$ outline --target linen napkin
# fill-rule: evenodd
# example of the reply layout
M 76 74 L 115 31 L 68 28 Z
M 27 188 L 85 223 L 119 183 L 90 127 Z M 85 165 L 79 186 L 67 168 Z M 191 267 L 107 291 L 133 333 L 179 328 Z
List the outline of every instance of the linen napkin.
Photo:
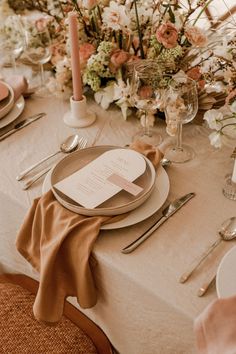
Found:
M 231 296 L 233 297 L 218 299 L 214 301 L 209 305 L 204 310 L 198 317 L 195 321 L 194 325 L 194 329 L 198 353 L 201 354 L 236 354 L 236 296 Z
M 18 75 L 14 75 L 5 80 L 5 82 L 9 84 L 12 88 L 14 92 L 14 101 L 16 102 L 19 97 L 24 93 L 26 92 L 28 88 L 28 84 L 26 79 L 24 76 Z
M 34 315 L 39 321 L 50 322 L 58 322 L 63 314 L 64 302 L 67 296 L 76 296 L 77 300 L 81 307 L 86 308 L 96 305 L 97 297 L 96 289 L 93 277 L 93 264 L 90 257 L 93 246 L 99 234 L 100 228 L 103 223 L 116 221 L 118 217 L 102 216 L 97 216 L 89 217 L 76 214 L 64 208 L 55 198 L 51 190 L 41 197 L 35 200 L 31 208 L 27 214 L 17 236 L 16 245 L 17 249 L 28 262 L 39 272 L 40 276 L 39 288 L 33 308 Z M 152 162 L 156 168 L 162 156 L 161 152 L 150 145 L 139 142 L 135 142 L 131 148 L 144 153 Z

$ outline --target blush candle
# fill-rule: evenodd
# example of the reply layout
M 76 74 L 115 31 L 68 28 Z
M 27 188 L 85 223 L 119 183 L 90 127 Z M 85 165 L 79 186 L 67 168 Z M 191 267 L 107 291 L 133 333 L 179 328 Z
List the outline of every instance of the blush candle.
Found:
M 71 49 L 71 66 L 72 72 L 73 94 L 73 100 L 76 101 L 81 101 L 82 99 L 82 88 L 81 71 L 80 67 L 79 46 L 78 36 L 77 25 L 77 16 L 75 12 L 70 12 L 68 17 L 69 21 L 69 34 Z

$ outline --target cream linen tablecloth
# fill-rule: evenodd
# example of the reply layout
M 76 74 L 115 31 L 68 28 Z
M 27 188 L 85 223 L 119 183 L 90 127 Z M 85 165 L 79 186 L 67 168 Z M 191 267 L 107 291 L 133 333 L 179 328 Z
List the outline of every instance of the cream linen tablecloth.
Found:
M 157 231 L 141 246 L 133 253 L 127 255 L 120 253 L 121 249 L 144 231 L 157 215 L 139 224 L 123 229 L 101 232 L 93 253 L 98 262 L 97 269 L 95 273 L 99 296 L 98 302 L 95 307 L 83 311 L 86 315 L 96 322 L 106 333 L 119 354 L 188 354 L 195 353 L 193 329 L 193 320 L 216 296 L 215 287 L 211 288 L 203 298 L 198 298 L 196 294 L 198 289 L 206 279 L 214 273 L 221 258 L 234 243 L 223 243 L 186 284 L 179 284 L 178 279 L 181 273 L 188 269 L 189 265 L 210 243 L 216 240 L 218 227 L 223 220 L 235 214 L 235 202 L 226 199 L 222 193 L 223 177 L 230 170 L 232 162 L 229 157 L 233 147 L 226 147 L 219 151 L 211 147 L 208 140 L 209 131 L 203 127 L 188 124 L 184 129 L 184 140 L 194 147 L 198 155 L 193 161 L 180 165 L 173 165 L 167 168 L 171 186 L 168 201 L 189 192 L 195 192 L 196 196 Z M 60 143 L 64 138 L 76 132 L 88 138 L 88 146 L 105 144 L 122 145 L 129 143 L 133 134 L 139 127 L 139 123 L 136 119 L 123 120 L 120 111 L 115 108 L 105 112 L 93 102 L 89 103 L 97 114 L 97 121 L 90 127 L 78 130 L 66 126 L 62 119 L 63 114 L 68 108 L 68 103 L 55 99 L 32 99 L 27 99 L 25 109 L 18 121 L 32 114 L 45 111 L 48 115 L 1 142 L 0 153 L 1 172 L 0 195 L 0 272 L 24 273 L 38 280 L 38 275 L 31 267 L 17 252 L 14 245 L 16 234 L 26 212 L 32 203 L 33 199 L 41 194 L 42 180 L 27 191 L 22 191 L 20 182 L 15 181 L 17 174 L 21 171 L 45 156 L 57 150 Z M 164 142 L 161 146 L 162 150 L 171 139 L 166 135 L 164 122 L 160 121 L 156 127 L 162 131 Z M 69 300 L 76 305 L 75 299 Z M 53 160 L 58 161 L 59 155 Z

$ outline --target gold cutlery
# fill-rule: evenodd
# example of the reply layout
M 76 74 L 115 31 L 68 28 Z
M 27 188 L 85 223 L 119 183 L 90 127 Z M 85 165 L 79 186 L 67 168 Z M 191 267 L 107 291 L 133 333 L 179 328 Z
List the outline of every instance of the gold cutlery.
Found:
M 21 189 L 26 190 L 31 186 L 50 170 L 53 167 L 48 167 L 38 173 L 33 177 L 26 182 Z M 82 149 L 86 147 L 87 143 L 87 139 L 86 139 L 82 137 L 79 141 L 79 149 Z
M 20 122 L 16 123 L 12 129 L 5 133 L 1 135 L 0 136 L 0 141 L 4 140 L 6 138 L 14 133 L 18 131 L 35 121 L 47 115 L 45 114 L 47 113 L 38 113 Z
M 190 277 L 193 273 L 202 263 L 213 250 L 223 241 L 229 241 L 235 238 L 236 236 L 236 217 L 231 217 L 223 222 L 219 231 L 220 238 L 215 241 L 197 260 L 191 265 L 190 270 L 181 275 L 180 279 L 179 280 L 180 283 L 185 283 Z
M 214 275 L 209 278 L 211 279 L 206 280 L 198 290 L 197 295 L 200 297 L 202 297 L 208 290 L 212 284 L 215 280 L 216 279 L 216 275 L 214 273 Z
M 22 179 L 30 172 L 35 168 L 52 157 L 62 152 L 65 153 L 69 153 L 75 150 L 81 142 L 81 137 L 80 140 L 77 134 L 75 135 L 73 135 L 66 138 L 64 142 L 60 144 L 60 149 L 57 151 L 47 156 L 31 166 L 19 174 L 16 178 L 19 182 Z
M 153 224 L 155 225 L 151 225 L 149 229 L 147 230 L 140 236 L 135 240 L 121 250 L 121 252 L 127 254 L 132 252 L 148 238 L 149 238 L 154 231 L 167 220 L 177 211 L 184 205 L 192 198 L 195 196 L 195 193 L 189 193 L 184 196 L 180 198 L 177 199 L 166 207 L 162 212 L 162 217 Z

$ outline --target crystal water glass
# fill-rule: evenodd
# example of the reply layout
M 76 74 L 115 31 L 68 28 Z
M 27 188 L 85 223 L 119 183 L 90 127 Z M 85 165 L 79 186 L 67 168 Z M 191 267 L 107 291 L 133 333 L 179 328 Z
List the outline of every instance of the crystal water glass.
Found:
M 44 64 L 50 61 L 51 57 L 51 40 L 50 36 L 49 31 L 46 25 L 41 29 L 37 29 L 37 27 L 28 25 L 25 29 L 26 46 L 25 50 L 25 54 L 30 61 L 34 64 L 39 65 L 40 69 L 40 88 L 36 91 L 36 95 L 40 97 L 47 97 L 49 93 L 46 87 L 45 81 Z
M 169 77 L 169 83 L 168 87 L 165 92 L 165 114 L 167 126 L 167 132 L 171 135 L 176 136 L 176 140 L 175 144 L 168 147 L 165 152 L 165 157 L 171 161 L 177 163 L 182 163 L 190 160 L 194 157 L 195 153 L 191 146 L 182 143 L 182 131 L 183 125 L 188 123 L 192 121 L 196 115 L 198 110 L 198 95 L 196 83 L 195 81 L 185 76 L 181 77 L 179 76 Z
M 154 114 L 160 106 L 161 102 L 161 94 L 159 89 L 160 73 L 155 61 L 149 60 L 141 60 L 134 65 L 133 64 L 131 79 L 131 101 L 134 106 L 139 110 L 144 119 L 142 125 L 142 129 L 133 136 L 132 140 L 141 140 L 147 143 L 154 145 L 159 145 L 162 141 L 162 136 L 156 131 L 150 128 L 150 119 L 153 119 Z
M 0 30 L 0 65 L 2 66 L 11 64 L 16 74 L 16 59 L 18 59 L 23 52 L 25 45 L 25 40 L 24 31 L 20 15 L 13 15 L 7 17 L 3 25 Z

